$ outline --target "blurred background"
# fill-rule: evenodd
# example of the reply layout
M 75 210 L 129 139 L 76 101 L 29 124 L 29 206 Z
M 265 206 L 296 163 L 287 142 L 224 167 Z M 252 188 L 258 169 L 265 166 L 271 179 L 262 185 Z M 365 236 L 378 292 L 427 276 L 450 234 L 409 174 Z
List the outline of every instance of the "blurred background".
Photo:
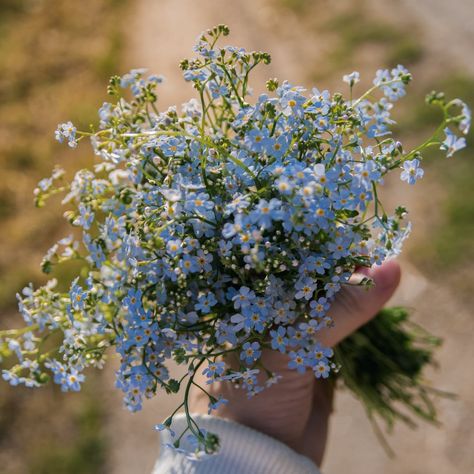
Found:
M 56 144 L 52 136 L 57 123 L 70 119 L 82 129 L 96 120 L 96 110 L 107 98 L 105 91 L 108 77 L 138 66 L 166 76 L 160 108 L 186 100 L 194 91 L 181 79 L 178 60 L 191 55 L 191 46 L 201 31 L 218 23 L 227 23 L 233 31 L 229 43 L 272 53 L 273 63 L 255 73 L 256 89 L 272 76 L 310 87 L 342 89 L 341 75 L 359 69 L 363 78 L 360 91 L 369 84 L 376 69 L 404 63 L 415 77 L 395 116 L 399 124 L 395 134 L 409 145 L 428 136 L 439 115 L 424 104 L 424 95 L 435 88 L 474 104 L 474 2 L 470 0 L 337 0 L 178 0 L 0 0 L 0 328 L 20 324 L 14 293 L 30 281 L 44 282 L 38 266 L 45 251 L 68 230 L 57 199 L 41 210 L 34 209 L 32 192 L 38 180 L 48 175 L 56 162 L 71 171 L 93 164 L 92 155 L 86 144 L 73 151 Z M 410 209 L 414 230 L 403 257 L 404 281 L 394 301 L 412 306 L 416 320 L 446 341 L 438 353 L 439 367 L 427 376 L 434 386 L 457 393 L 458 401 L 439 400 L 441 427 L 421 426 L 415 431 L 399 425 L 388 439 L 398 456 L 390 460 L 379 444 L 360 404 L 347 393 L 338 393 L 328 452 L 323 467 L 325 474 L 426 473 L 474 473 L 474 313 L 474 258 L 474 155 L 472 135 L 467 139 L 472 146 L 449 161 L 436 151 L 427 156 L 425 178 L 414 188 L 397 181 L 388 181 L 384 196 L 388 206 L 403 204 Z M 0 473 L 5 474 L 122 474 L 150 472 L 159 449 L 159 438 L 152 428 L 175 402 L 164 396 L 147 403 L 143 412 L 133 415 L 122 408 L 120 393 L 113 388 L 113 362 L 101 373 L 90 373 L 83 393 L 63 394 L 54 386 L 34 391 L 0 384 Z M 54 275 L 67 278 L 67 269 Z

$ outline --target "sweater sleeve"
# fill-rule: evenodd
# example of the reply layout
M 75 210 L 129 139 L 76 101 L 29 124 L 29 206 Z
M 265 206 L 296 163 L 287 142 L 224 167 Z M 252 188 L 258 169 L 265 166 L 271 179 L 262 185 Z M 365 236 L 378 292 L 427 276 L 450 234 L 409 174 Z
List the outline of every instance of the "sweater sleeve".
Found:
M 232 421 L 212 416 L 200 415 L 192 415 L 200 428 L 218 434 L 221 444 L 219 453 L 206 459 L 197 461 L 187 459 L 184 455 L 164 445 L 173 442 L 173 439 L 168 431 L 161 432 L 161 438 L 162 446 L 160 455 L 153 470 L 153 474 L 291 474 L 320 474 L 315 464 L 308 458 L 297 453 L 281 442 L 255 430 Z M 172 429 L 179 434 L 186 428 L 186 420 L 184 415 L 178 415 L 173 418 Z

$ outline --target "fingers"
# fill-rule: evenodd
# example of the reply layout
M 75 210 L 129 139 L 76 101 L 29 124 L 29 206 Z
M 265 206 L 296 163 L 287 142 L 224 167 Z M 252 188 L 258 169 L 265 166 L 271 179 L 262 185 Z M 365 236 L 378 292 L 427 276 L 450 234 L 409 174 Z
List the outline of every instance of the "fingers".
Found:
M 216 382 L 208 386 L 201 374 L 196 382 L 216 397 L 221 395 L 230 402 L 221 406 L 211 414 L 232 420 L 255 429 L 281 441 L 296 450 L 300 450 L 304 430 L 313 407 L 314 374 L 310 370 L 302 374 L 288 367 L 288 356 L 272 350 L 262 352 L 262 364 L 269 371 L 278 373 L 282 377 L 278 383 L 266 388 L 261 393 L 249 399 L 244 388 L 236 388 L 231 382 Z M 191 408 L 193 412 L 202 413 L 207 413 L 209 401 L 207 395 L 194 387 L 191 393 Z M 259 383 L 263 386 L 267 378 L 263 372 L 258 376 Z M 230 359 L 230 365 L 239 364 L 237 360 Z
M 335 387 L 334 380 L 315 380 L 311 414 L 310 413 L 300 445 L 300 452 L 310 458 L 319 466 L 321 465 L 326 446 L 330 416 L 332 412 L 334 389 Z
M 374 267 L 363 274 L 370 277 L 375 281 L 375 287 L 368 289 L 362 287 L 352 286 L 345 286 L 338 294 L 330 309 L 329 314 L 332 318 L 334 322 L 334 327 L 323 329 L 318 333 L 318 339 L 323 345 L 330 346 L 334 346 L 361 326 L 366 323 L 380 310 L 393 294 L 399 283 L 401 271 L 397 262 L 391 260 L 384 263 L 382 266 Z

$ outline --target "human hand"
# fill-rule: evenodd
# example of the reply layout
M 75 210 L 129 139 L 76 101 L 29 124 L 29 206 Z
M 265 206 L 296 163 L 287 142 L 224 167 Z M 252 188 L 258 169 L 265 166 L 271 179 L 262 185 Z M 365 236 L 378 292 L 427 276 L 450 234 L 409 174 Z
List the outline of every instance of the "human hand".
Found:
M 262 353 L 262 363 L 269 370 L 282 376 L 278 383 L 268 388 L 252 398 L 248 399 L 245 391 L 237 389 L 229 382 L 214 382 L 209 389 L 210 393 L 216 397 L 220 394 L 230 402 L 219 407 L 213 414 L 238 422 L 262 432 L 285 443 L 296 451 L 312 459 L 317 465 L 321 464 L 326 444 L 329 417 L 332 411 L 333 385 L 331 380 L 316 379 L 313 372 L 309 370 L 302 374 L 288 367 L 289 356 L 276 351 L 268 350 Z M 329 314 L 335 322 L 334 327 L 318 331 L 318 341 L 328 347 L 334 346 L 371 319 L 383 306 L 392 295 L 398 285 L 400 278 L 400 266 L 394 261 L 388 261 L 381 266 L 364 271 L 364 275 L 372 277 L 376 286 L 368 290 L 357 286 L 345 286 L 338 294 L 331 307 Z M 191 405 L 192 411 L 196 413 L 208 413 L 208 397 L 196 389 L 192 394 Z M 197 380 L 198 383 L 206 384 L 204 380 Z

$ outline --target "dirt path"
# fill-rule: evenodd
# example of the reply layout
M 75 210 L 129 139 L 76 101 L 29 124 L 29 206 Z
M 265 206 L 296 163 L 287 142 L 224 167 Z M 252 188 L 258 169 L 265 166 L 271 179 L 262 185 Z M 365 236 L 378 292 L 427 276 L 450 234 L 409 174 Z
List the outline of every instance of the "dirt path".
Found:
M 346 394 L 339 393 L 328 452 L 324 467 L 326 474 L 418 473 L 433 472 L 448 474 L 474 472 L 474 459 L 468 448 L 473 446 L 472 429 L 474 425 L 474 381 L 467 377 L 462 360 L 474 360 L 474 347 L 469 339 L 474 332 L 474 319 L 462 306 L 457 307 L 449 291 L 429 284 L 421 274 L 407 266 L 403 285 L 396 300 L 416 307 L 420 318 L 427 327 L 446 338 L 446 343 L 439 355 L 443 369 L 432 376 L 435 386 L 456 390 L 460 396 L 459 403 L 445 402 L 440 403 L 444 429 L 423 426 L 417 433 L 398 428 L 391 441 L 400 457 L 394 460 L 388 459 L 378 443 L 359 403 Z M 296 83 L 306 83 L 308 62 L 316 62 L 330 45 L 321 41 L 309 41 L 307 33 L 294 16 L 276 14 L 269 1 L 243 0 L 232 2 L 221 0 L 136 0 L 129 24 L 128 62 L 131 67 L 148 67 L 151 71 L 164 74 L 167 80 L 163 88 L 163 106 L 179 103 L 187 99 L 193 91 L 182 80 L 177 64 L 180 58 L 190 56 L 190 46 L 202 29 L 220 23 L 226 23 L 232 28 L 232 43 L 272 52 L 273 62 L 268 69 L 258 71 L 255 78 L 261 82 L 272 76 L 284 77 Z M 379 16 L 396 16 L 402 22 L 407 15 L 425 26 L 419 33 L 435 65 L 439 55 L 450 58 L 450 63 L 474 74 L 474 62 L 471 49 L 474 44 L 474 1 L 458 0 L 454 3 L 440 0 L 370 0 Z M 163 418 L 175 401 L 170 397 L 150 401 L 141 413 L 132 415 L 120 408 L 120 394 L 112 389 L 106 395 L 110 403 L 111 474 L 148 473 L 158 453 L 158 437 L 151 427 Z M 419 195 L 415 192 L 408 195 L 406 203 L 416 202 Z M 434 307 L 441 318 L 430 318 Z M 329 3 L 322 1 L 321 5 L 329 7 Z
M 179 0 L 179 8 L 175 0 L 140 0 L 137 4 L 130 29 L 139 33 L 130 37 L 129 52 L 129 61 L 131 65 L 144 66 L 163 74 L 167 80 L 163 88 L 163 105 L 179 103 L 190 96 L 191 90 L 183 81 L 178 65 L 180 59 L 193 56 L 191 47 L 202 30 L 220 23 L 227 23 L 232 29 L 232 43 L 241 45 L 252 50 L 272 51 L 272 64 L 266 68 L 257 68 L 254 76 L 259 83 L 284 71 L 290 81 L 300 80 L 305 74 L 306 64 L 304 59 L 318 48 L 304 40 L 304 31 L 300 29 L 296 18 L 290 16 L 287 21 L 284 30 L 278 27 L 280 20 L 268 1 L 239 0 L 238 2 L 228 2 L 221 0 Z M 276 43 L 279 48 L 273 48 Z

